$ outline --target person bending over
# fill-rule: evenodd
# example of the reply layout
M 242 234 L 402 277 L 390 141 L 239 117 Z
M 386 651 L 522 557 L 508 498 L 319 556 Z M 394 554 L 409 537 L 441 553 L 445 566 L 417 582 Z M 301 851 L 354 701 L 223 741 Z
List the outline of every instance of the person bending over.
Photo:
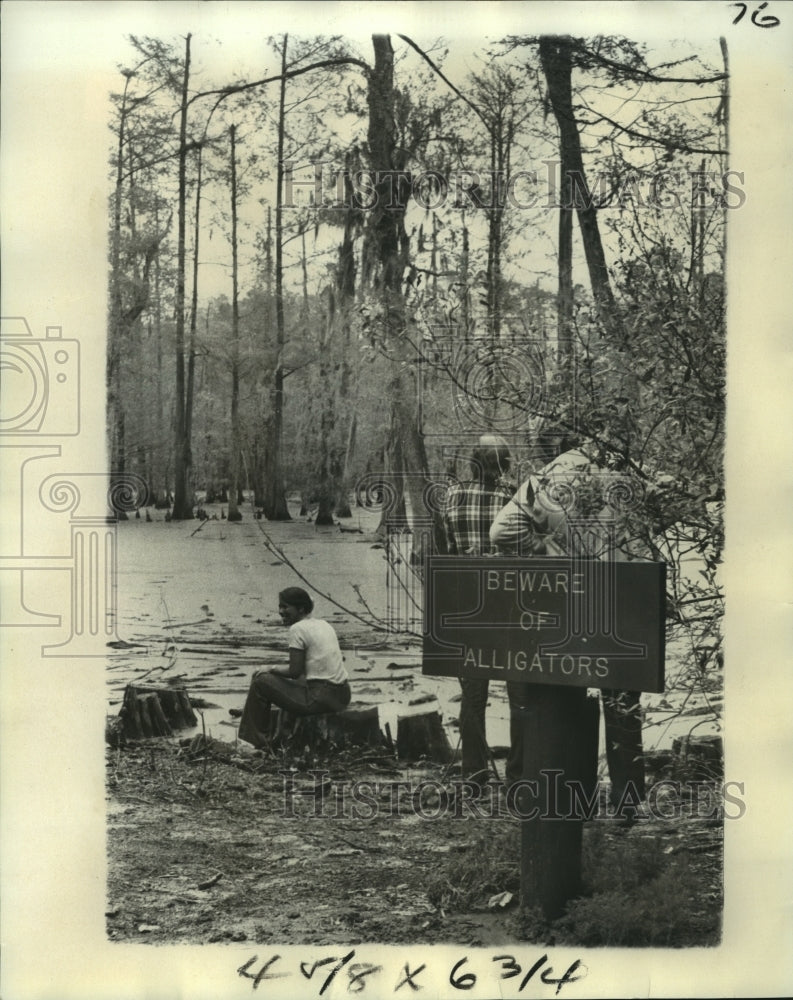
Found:
M 327 621 L 311 617 L 314 602 L 306 591 L 298 587 L 290 587 L 280 592 L 278 609 L 282 620 L 289 628 L 289 662 L 287 666 L 276 665 L 254 673 L 240 721 L 238 737 L 258 748 L 267 747 L 269 739 L 271 705 L 276 705 L 295 715 L 304 716 L 335 713 L 343 710 L 349 704 L 351 695 L 347 672 L 335 630 Z
M 593 448 L 567 440 L 560 434 L 557 438 L 557 457 L 520 485 L 512 500 L 498 512 L 490 529 L 490 541 L 502 553 L 539 556 L 571 556 L 583 559 L 607 559 L 615 561 L 646 557 L 637 540 L 632 541 L 619 511 L 597 501 L 594 512 L 586 516 L 582 507 L 588 496 L 597 499 L 604 487 L 619 482 L 621 474 L 602 469 L 596 460 Z M 628 814 L 645 796 L 645 781 L 640 692 L 603 687 L 602 694 L 607 762 L 611 784 L 611 800 L 616 807 L 627 802 Z M 536 694 L 531 684 L 512 683 L 511 709 L 516 721 L 511 731 L 511 760 L 522 761 L 523 729 L 519 720 Z

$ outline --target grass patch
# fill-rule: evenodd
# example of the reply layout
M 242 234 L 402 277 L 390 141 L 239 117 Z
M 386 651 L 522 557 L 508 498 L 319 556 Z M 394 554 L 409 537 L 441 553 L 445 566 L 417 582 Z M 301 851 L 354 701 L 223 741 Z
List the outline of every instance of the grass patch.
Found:
M 456 856 L 448 865 L 440 867 L 436 874 L 427 882 L 427 895 L 431 904 L 441 910 L 469 911 L 482 908 L 493 894 L 507 891 L 519 894 L 520 827 L 517 822 L 500 822 L 487 825 L 487 832 L 477 835 L 465 852 Z
M 586 895 L 570 902 L 566 914 L 554 924 L 557 943 L 593 946 L 654 947 L 713 946 L 720 942 L 722 903 L 720 859 L 690 853 L 683 848 L 680 853 L 666 854 L 668 839 L 660 836 L 610 836 L 608 831 L 592 825 L 586 832 L 583 862 Z
M 721 935 L 722 897 L 722 868 L 718 844 L 708 853 L 687 850 L 683 843 L 672 854 L 668 836 L 640 834 L 636 828 L 628 831 L 595 823 L 585 825 L 582 862 L 584 889 L 582 896 L 571 901 L 564 916 L 555 921 L 547 921 L 535 910 L 522 910 L 514 917 L 521 938 L 550 945 L 645 947 L 717 946 Z M 475 838 L 466 852 L 456 857 L 428 883 L 428 900 L 441 910 L 471 911 L 484 908 L 490 895 L 507 890 L 519 895 L 520 828 L 518 823 L 497 823 Z

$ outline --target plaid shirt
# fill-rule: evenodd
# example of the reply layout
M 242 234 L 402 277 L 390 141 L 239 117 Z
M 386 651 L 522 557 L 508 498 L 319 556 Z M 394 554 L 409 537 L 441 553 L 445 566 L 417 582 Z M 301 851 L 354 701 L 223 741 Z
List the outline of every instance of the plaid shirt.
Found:
M 447 493 L 443 519 L 450 554 L 493 554 L 496 550 L 490 541 L 489 533 L 491 524 L 500 510 L 512 497 L 513 491 L 504 485 L 484 485 L 474 480 L 452 486 Z

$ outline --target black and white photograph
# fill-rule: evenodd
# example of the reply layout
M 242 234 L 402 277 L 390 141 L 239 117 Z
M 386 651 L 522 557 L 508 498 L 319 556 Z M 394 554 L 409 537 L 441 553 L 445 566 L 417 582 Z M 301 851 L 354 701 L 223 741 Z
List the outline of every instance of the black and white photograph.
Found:
M 2 488 L 2 982 L 8 999 L 278 996 L 783 996 L 790 992 L 790 722 L 790 310 L 791 10 L 785 3 L 60 3 L 8 0 L 3 6 Z

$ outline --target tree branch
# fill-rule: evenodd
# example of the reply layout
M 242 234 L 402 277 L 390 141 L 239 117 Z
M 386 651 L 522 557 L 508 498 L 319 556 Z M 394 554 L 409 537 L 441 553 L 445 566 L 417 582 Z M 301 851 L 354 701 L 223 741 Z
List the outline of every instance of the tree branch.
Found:
M 621 132 L 651 145 L 655 145 L 684 152 L 708 155 L 726 155 L 728 151 L 720 149 L 714 149 L 692 146 L 672 140 L 646 134 L 630 128 L 621 124 L 602 113 L 598 113 L 595 120 L 578 119 L 582 125 L 592 125 L 602 121 L 610 124 Z
M 659 76 L 651 70 L 643 70 L 637 67 L 632 67 L 606 57 L 584 45 L 581 41 L 574 41 L 575 48 L 579 52 L 591 58 L 602 65 L 619 72 L 629 79 L 640 80 L 644 82 L 661 83 L 670 83 L 703 85 L 722 81 L 729 78 L 727 73 L 720 73 L 713 76 L 700 78 L 694 77 L 669 77 Z
M 229 96 L 282 80 L 290 79 L 305 74 L 314 70 L 336 66 L 351 65 L 359 66 L 367 75 L 372 71 L 367 63 L 354 57 L 343 57 L 324 60 L 299 68 L 274 75 L 260 80 L 197 93 L 190 98 L 188 105 L 201 98 L 214 95 L 220 95 L 217 104 Z
M 492 126 L 485 114 L 453 84 L 427 54 L 414 42 L 407 36 L 399 34 L 397 36 L 416 51 L 428 64 L 433 70 L 459 98 L 463 100 L 475 113 L 485 125 L 489 133 L 492 129 Z
M 722 81 L 730 77 L 726 72 L 707 77 L 667 77 L 661 76 L 649 69 L 645 70 L 612 60 L 587 47 L 581 39 L 577 39 L 570 37 L 570 41 L 576 51 L 607 67 L 623 73 L 629 79 L 640 80 L 644 82 L 659 83 L 676 83 L 700 85 Z M 508 36 L 502 43 L 506 45 L 511 49 L 537 44 L 541 36 Z

